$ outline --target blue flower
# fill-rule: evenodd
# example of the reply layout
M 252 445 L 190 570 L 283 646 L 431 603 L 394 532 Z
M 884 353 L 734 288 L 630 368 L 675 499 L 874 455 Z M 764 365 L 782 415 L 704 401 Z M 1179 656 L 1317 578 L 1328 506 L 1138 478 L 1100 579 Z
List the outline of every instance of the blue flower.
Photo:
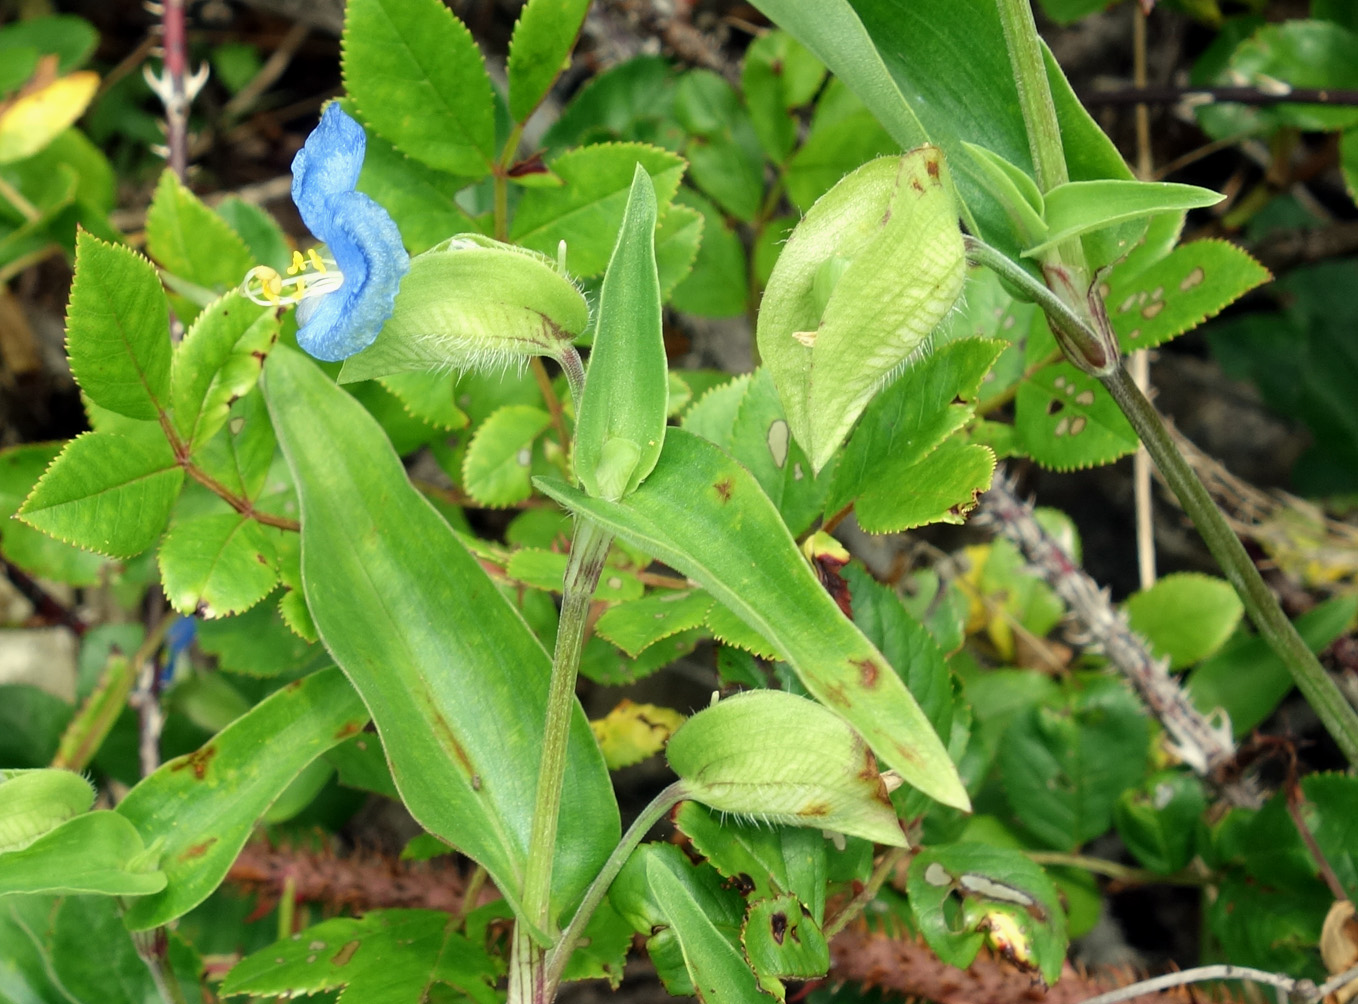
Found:
M 307 227 L 328 248 L 328 254 L 294 252 L 287 279 L 265 265 L 251 270 L 245 281 L 245 292 L 253 301 L 264 304 L 298 304 L 298 343 L 306 352 L 323 361 L 339 361 L 369 346 L 392 313 L 398 286 L 411 265 L 398 229 L 388 213 L 370 197 L 354 190 L 365 156 L 366 138 L 362 127 L 336 103 L 331 103 L 293 162 L 292 196 Z

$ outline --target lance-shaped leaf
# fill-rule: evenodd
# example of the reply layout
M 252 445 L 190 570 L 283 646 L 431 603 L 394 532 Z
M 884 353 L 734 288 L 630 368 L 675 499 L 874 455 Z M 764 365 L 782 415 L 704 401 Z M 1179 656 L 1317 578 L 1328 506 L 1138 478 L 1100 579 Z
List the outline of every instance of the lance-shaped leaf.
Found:
M 615 500 L 634 490 L 654 467 L 664 441 L 668 398 L 668 381 L 661 329 L 660 296 L 654 241 L 657 208 L 654 187 L 644 168 L 637 164 L 622 226 L 602 285 L 597 331 L 576 427 L 574 450 L 575 472 L 589 494 Z
M 750 473 L 715 446 L 685 431 L 671 428 L 659 462 L 645 483 L 622 503 L 594 499 L 559 482 L 539 479 L 539 487 L 570 509 L 593 520 L 694 579 L 754 629 L 777 646 L 813 696 L 848 720 L 884 761 L 911 784 L 945 804 L 966 808 L 970 805 L 952 761 L 919 706 L 884 657 L 844 615 L 816 579 L 774 507 Z
M 294 682 L 251 709 L 197 751 L 168 761 L 134 788 L 115 810 L 132 824 L 148 846 L 161 851 L 160 865 L 168 881 L 164 891 L 131 904 L 125 918 L 130 929 L 140 930 L 164 924 L 196 906 L 219 885 L 257 821 L 302 769 L 320 754 L 361 730 L 369 717 L 356 693 L 333 667 Z
M 808 454 L 816 472 L 823 468 L 877 390 L 915 351 L 957 300 L 964 279 L 965 261 L 956 208 L 940 150 L 924 146 L 903 156 L 877 159 L 853 172 L 818 200 L 787 241 L 769 279 L 758 323 L 758 347 L 773 375 L 793 434 Z
M 782 691 L 758 690 L 734 696 L 695 714 L 671 737 L 665 751 L 669 764 L 684 782 L 687 796 L 719 811 L 735 813 L 761 821 L 832 830 L 891 845 L 907 845 L 874 758 L 860 737 L 838 716 L 811 701 Z
M 430 504 L 413 487 L 381 427 L 362 406 L 298 353 L 276 349 L 266 366 L 265 391 L 279 440 L 297 483 L 302 512 L 302 574 L 307 602 L 321 638 L 370 707 L 403 799 L 422 825 L 480 862 L 513 905 L 520 897 L 534 807 L 550 666 L 550 658 L 519 615 Z M 553 911 L 558 912 L 581 894 L 619 838 L 619 818 L 606 768 L 582 711 L 576 707 L 568 746 L 565 784 L 573 806 L 562 818 L 553 877 Z

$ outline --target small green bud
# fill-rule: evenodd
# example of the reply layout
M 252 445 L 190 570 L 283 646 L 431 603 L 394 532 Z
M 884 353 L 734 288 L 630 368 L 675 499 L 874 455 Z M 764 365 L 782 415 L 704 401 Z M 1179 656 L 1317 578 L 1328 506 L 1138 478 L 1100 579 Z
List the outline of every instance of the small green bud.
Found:
M 691 717 L 671 738 L 667 747 L 667 759 L 686 787 L 687 796 L 716 810 L 770 822 L 832 830 L 886 844 L 907 846 L 874 756 L 863 740 L 842 718 L 817 703 L 781 691 L 763 690 L 744 693 L 721 701 Z
M 96 794 L 89 782 L 80 774 L 60 769 L 15 769 L 0 772 L 0 852 L 20 850 L 66 821 L 89 810 Z
M 496 241 L 481 234 L 460 234 L 415 257 L 400 286 L 392 315 L 372 346 L 346 360 L 340 382 L 352 382 L 408 371 L 495 369 L 521 364 L 533 356 L 559 357 L 588 326 L 589 306 L 575 285 L 557 269 L 557 260 L 537 252 Z

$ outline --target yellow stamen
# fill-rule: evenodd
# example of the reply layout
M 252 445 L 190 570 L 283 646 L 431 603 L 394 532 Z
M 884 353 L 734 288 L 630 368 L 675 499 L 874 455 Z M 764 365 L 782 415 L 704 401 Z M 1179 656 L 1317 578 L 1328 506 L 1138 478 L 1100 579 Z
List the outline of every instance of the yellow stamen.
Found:
M 324 274 L 328 272 L 327 265 L 325 261 L 316 250 L 315 248 L 310 248 L 307 253 L 309 259 L 312 267 L 319 273 Z
M 293 250 L 291 264 L 286 271 L 290 275 L 296 275 L 306 270 L 306 261 L 300 251 Z
M 305 299 L 322 296 L 339 288 L 344 280 L 342 273 L 338 271 L 333 260 L 325 258 L 313 248 L 304 255 L 299 251 L 293 251 L 291 264 L 287 269 L 287 278 L 269 266 L 258 266 L 248 271 L 241 289 L 253 302 L 274 307 L 299 303 Z

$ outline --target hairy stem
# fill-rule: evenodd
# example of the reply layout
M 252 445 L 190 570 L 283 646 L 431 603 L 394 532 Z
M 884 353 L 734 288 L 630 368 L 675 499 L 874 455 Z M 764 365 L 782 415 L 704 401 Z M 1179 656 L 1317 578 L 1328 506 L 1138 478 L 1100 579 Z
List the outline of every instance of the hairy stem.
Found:
M 1068 180 L 1060 130 L 1047 76 L 1045 64 L 1029 0 L 996 0 L 1027 133 L 1038 186 L 1044 193 Z

